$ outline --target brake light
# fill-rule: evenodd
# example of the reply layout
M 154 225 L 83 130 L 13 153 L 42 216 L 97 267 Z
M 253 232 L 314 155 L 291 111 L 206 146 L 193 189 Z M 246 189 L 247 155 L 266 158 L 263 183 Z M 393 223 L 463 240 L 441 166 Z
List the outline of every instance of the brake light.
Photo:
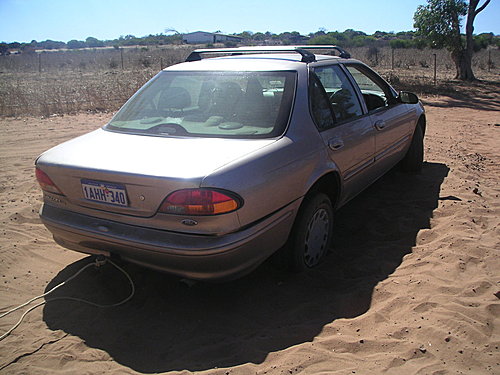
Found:
M 169 194 L 160 207 L 159 212 L 171 214 L 190 215 L 216 215 L 231 212 L 241 207 L 242 199 L 229 192 L 211 189 L 182 189 Z
M 63 195 L 63 194 L 50 178 L 47 174 L 38 168 L 35 169 L 36 178 L 40 186 L 44 191 L 61 195 Z

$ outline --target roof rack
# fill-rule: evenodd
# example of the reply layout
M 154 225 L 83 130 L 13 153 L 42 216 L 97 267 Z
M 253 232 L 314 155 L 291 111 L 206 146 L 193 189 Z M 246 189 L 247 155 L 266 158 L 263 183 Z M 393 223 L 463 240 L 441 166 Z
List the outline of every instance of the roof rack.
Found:
M 269 52 L 273 53 L 292 52 L 299 53 L 302 57 L 301 62 L 309 63 L 316 61 L 316 56 L 308 50 L 335 50 L 339 52 L 341 58 L 351 58 L 350 54 L 340 47 L 332 45 L 307 45 L 303 46 L 261 46 L 241 47 L 233 48 L 211 49 L 199 49 L 192 51 L 185 61 L 188 62 L 202 60 L 204 54 L 222 54 L 241 55 L 245 53 L 264 53 Z

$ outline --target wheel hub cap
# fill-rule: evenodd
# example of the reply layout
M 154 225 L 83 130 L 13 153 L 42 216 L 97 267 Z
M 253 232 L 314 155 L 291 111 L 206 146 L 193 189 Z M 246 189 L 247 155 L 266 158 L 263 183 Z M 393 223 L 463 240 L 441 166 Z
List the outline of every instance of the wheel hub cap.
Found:
M 304 259 L 305 263 L 308 267 L 312 267 L 318 264 L 321 258 L 325 252 L 329 234 L 329 217 L 328 212 L 322 208 L 317 210 L 309 222 L 305 239 L 305 244 Z

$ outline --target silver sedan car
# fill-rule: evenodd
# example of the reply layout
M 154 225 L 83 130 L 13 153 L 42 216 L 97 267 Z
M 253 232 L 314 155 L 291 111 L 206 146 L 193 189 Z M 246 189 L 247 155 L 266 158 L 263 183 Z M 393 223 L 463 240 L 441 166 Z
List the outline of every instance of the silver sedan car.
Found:
M 128 261 L 188 278 L 206 280 L 226 280 L 246 275 L 274 253 L 278 262 L 290 270 L 299 271 L 318 265 L 331 245 L 334 210 L 347 202 L 397 164 L 407 171 L 420 171 L 423 160 L 423 140 L 426 124 L 424 109 L 415 94 L 396 91 L 370 68 L 336 46 L 288 46 L 195 50 L 184 63 L 165 68 L 136 93 L 104 127 L 59 145 L 43 153 L 36 161 L 36 176 L 43 191 L 44 202 L 40 212 L 41 219 L 60 246 L 86 253 L 116 256 Z M 312 53 L 324 49 L 325 55 Z M 335 49 L 341 56 L 332 55 Z

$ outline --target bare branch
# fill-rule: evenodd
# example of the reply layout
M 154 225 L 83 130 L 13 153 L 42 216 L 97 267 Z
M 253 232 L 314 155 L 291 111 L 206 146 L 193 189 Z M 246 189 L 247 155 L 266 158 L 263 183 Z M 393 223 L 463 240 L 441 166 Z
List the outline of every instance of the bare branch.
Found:
M 486 6 L 490 3 L 491 0 L 486 0 L 484 4 L 479 8 L 476 10 L 474 15 L 477 16 L 477 14 L 484 10 Z

